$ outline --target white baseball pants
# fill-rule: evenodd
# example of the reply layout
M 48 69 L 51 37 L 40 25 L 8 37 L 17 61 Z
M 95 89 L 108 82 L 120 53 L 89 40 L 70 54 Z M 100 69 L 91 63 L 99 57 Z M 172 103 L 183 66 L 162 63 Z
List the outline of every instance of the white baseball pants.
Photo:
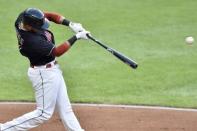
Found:
M 30 129 L 38 126 L 44 122 L 50 119 L 55 109 L 56 108 L 59 113 L 60 116 L 65 128 L 69 131 L 84 131 L 81 127 L 77 119 L 74 114 L 68 97 L 67 92 L 66 86 L 63 78 L 61 70 L 59 69 L 59 65 L 54 65 L 50 68 L 46 68 L 45 66 L 41 66 L 32 68 L 29 68 L 28 73 L 29 78 L 33 85 L 33 88 L 35 92 L 35 96 L 37 107 L 37 109 L 33 111 L 22 116 L 5 123 L 1 125 L 1 131 L 26 131 Z

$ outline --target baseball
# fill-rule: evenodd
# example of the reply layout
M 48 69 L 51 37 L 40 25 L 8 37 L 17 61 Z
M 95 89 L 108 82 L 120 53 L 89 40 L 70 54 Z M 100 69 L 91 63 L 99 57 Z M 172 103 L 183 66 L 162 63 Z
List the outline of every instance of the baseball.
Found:
M 194 40 L 195 39 L 191 36 L 185 38 L 185 42 L 188 44 L 193 44 Z

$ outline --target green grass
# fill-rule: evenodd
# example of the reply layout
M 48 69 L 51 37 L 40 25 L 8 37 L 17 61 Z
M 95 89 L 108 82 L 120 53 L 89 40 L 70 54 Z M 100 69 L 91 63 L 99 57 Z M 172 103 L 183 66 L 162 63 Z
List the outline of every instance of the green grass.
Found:
M 197 72 L 196 68 L 197 64 L 197 53 L 196 42 L 193 46 L 189 46 L 184 43 L 184 38 L 189 35 L 193 36 L 197 39 L 197 30 L 196 32 L 197 22 L 196 11 L 197 1 L 193 0 L 148 0 L 144 1 L 134 0 L 123 0 L 119 1 L 109 0 L 87 0 L 83 1 L 79 0 L 71 1 L 60 0 L 56 1 L 43 0 L 41 4 L 40 1 L 29 1 L 21 0 L 20 4 L 14 0 L 0 0 L 1 33 L 0 37 L 1 41 L 0 46 L 1 66 L 0 75 L 0 100 L 25 100 L 30 101 L 34 100 L 33 92 L 27 76 L 28 61 L 19 54 L 17 47 L 17 43 L 13 23 L 19 13 L 26 8 L 31 7 L 36 7 L 45 10 L 58 12 L 62 14 L 67 18 L 82 23 L 92 34 L 105 43 L 128 56 L 135 59 L 139 64 L 138 70 L 133 70 L 119 61 L 110 54 L 90 41 L 78 41 L 67 54 L 58 59 L 62 69 L 68 88 L 69 95 L 72 102 L 106 103 L 123 104 L 157 105 L 179 107 L 190 107 L 197 108 Z M 67 39 L 74 34 L 63 26 L 51 24 L 51 29 L 55 35 L 57 44 Z

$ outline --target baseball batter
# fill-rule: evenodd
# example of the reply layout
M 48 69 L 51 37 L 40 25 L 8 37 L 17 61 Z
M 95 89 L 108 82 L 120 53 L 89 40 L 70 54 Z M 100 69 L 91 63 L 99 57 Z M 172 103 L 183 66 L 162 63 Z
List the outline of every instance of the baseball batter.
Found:
M 1 131 L 26 131 L 38 126 L 44 122 L 50 119 L 56 107 L 58 111 L 65 128 L 69 131 L 84 131 L 81 127 L 76 117 L 73 112 L 67 93 L 67 91 L 63 76 L 58 64 L 55 58 L 60 56 L 64 54 L 77 40 L 82 39 L 88 39 L 86 35 L 89 34 L 79 23 L 74 23 L 66 19 L 62 16 L 56 13 L 44 12 L 38 9 L 32 8 L 28 8 L 19 15 L 15 23 L 15 25 L 18 41 L 18 45 L 20 53 L 24 56 L 28 58 L 30 62 L 30 66 L 28 70 L 28 76 L 33 86 L 35 93 L 35 97 L 37 106 L 36 110 L 33 111 L 22 116 L 5 123 L 1 125 Z M 76 34 L 66 41 L 58 46 L 55 46 L 55 42 L 54 37 L 52 32 L 48 30 L 49 25 L 49 21 L 50 21 L 70 27 Z

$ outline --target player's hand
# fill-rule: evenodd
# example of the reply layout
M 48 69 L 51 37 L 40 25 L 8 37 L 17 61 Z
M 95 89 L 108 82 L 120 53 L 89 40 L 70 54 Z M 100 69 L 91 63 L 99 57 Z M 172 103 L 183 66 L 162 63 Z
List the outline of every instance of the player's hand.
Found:
M 85 30 L 81 32 L 78 32 L 76 35 L 77 39 L 83 39 L 87 40 L 88 39 L 87 34 L 90 34 L 90 32 Z
M 85 31 L 85 30 L 80 23 L 76 23 L 70 22 L 69 26 L 72 30 L 72 31 L 76 33 L 80 32 Z

